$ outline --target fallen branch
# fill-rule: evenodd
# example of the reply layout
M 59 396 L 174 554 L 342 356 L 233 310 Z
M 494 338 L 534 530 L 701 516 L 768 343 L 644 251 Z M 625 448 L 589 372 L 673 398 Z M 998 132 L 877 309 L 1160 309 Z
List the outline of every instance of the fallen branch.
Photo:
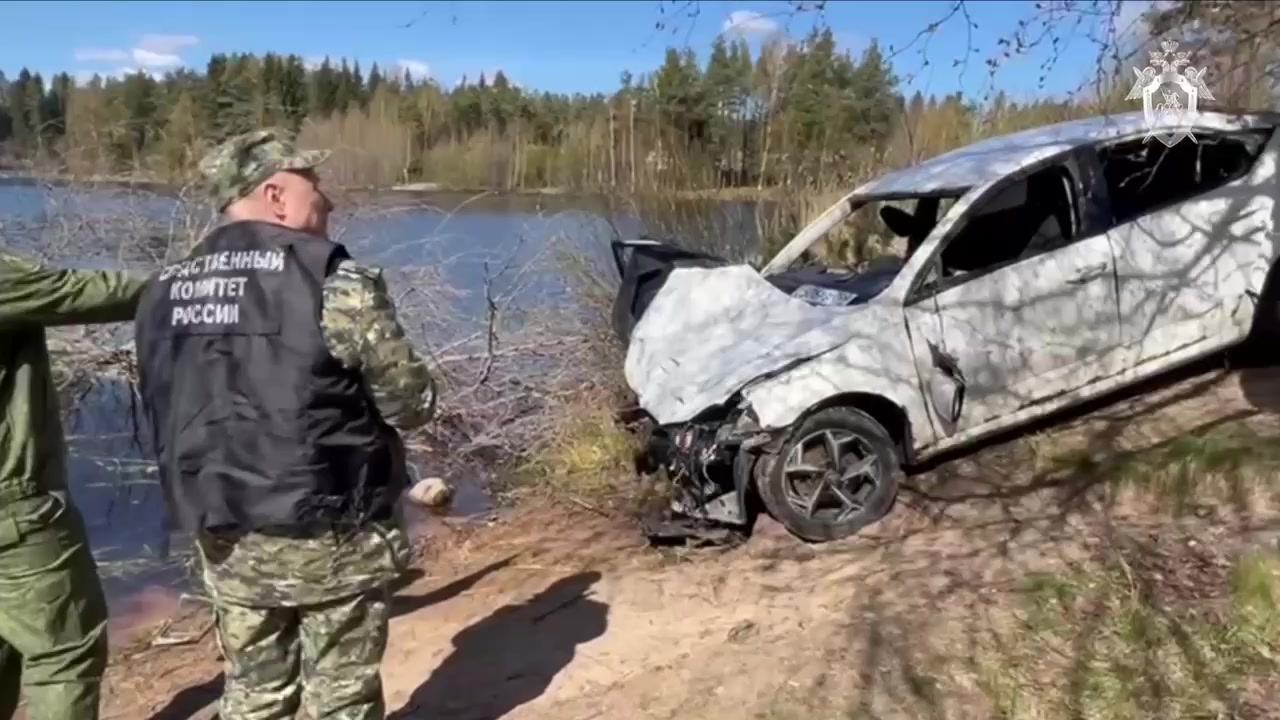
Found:
M 498 309 L 492 294 L 492 280 L 488 273 L 488 264 L 486 261 L 484 284 L 487 310 L 486 347 L 486 356 L 480 373 L 472 388 L 477 388 L 485 383 L 491 374 L 495 358 L 494 354 L 497 337 L 495 329 Z

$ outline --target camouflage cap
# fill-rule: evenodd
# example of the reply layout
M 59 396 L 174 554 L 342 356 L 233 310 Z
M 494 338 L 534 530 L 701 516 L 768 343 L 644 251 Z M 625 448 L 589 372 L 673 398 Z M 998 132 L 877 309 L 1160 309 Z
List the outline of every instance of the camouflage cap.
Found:
M 281 130 L 270 128 L 246 133 L 228 139 L 207 153 L 199 163 L 199 169 L 219 210 L 223 210 L 231 203 L 247 194 L 274 173 L 284 170 L 312 169 L 325 161 L 331 155 L 329 150 L 300 150 Z

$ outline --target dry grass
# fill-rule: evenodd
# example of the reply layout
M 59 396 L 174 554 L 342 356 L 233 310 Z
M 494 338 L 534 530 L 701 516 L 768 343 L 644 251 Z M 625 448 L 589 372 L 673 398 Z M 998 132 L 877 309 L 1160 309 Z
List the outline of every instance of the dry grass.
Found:
M 993 624 L 968 673 L 990 704 L 994 716 L 1009 718 L 1054 718 L 1085 717 L 1111 720 L 1146 717 L 1262 717 L 1264 699 L 1280 701 L 1274 679 L 1280 668 L 1280 604 L 1280 560 L 1274 552 L 1251 551 L 1230 560 L 1200 549 L 1192 542 L 1171 552 L 1122 546 L 1085 566 L 1058 573 L 1040 573 L 1027 576 L 1002 622 Z
M 627 483 L 635 484 L 633 459 L 640 446 L 637 437 L 618 422 L 615 394 L 600 387 L 584 387 L 556 409 L 553 432 L 540 443 L 519 468 L 525 492 L 541 492 L 606 511 L 628 508 Z
M 1216 533 L 1115 529 L 1059 540 L 1063 547 L 1094 549 L 1077 561 L 1061 561 L 1043 550 L 1036 560 L 998 574 L 965 566 L 922 566 L 887 586 L 884 578 L 862 583 L 850 601 L 845 639 L 816 638 L 812 653 L 826 670 L 784 682 L 770 710 L 755 716 L 772 720 L 809 717 L 891 720 L 950 718 L 1003 718 L 1009 720 L 1129 720 L 1167 718 L 1269 718 L 1280 699 L 1280 554 Z M 977 547 L 962 544 L 966 556 Z
M 1280 699 L 1280 687 L 1275 681 L 1280 659 L 1276 630 L 1280 629 L 1280 561 L 1274 552 L 1248 552 L 1230 561 L 1217 556 L 1208 561 L 1210 570 L 1191 584 L 1181 584 L 1153 569 L 1136 568 L 1137 552 L 1117 550 L 1065 571 L 1029 573 L 1019 585 L 967 613 L 968 626 L 957 626 L 955 613 L 947 611 L 949 625 L 930 623 L 937 635 L 911 635 L 913 645 L 907 655 L 872 675 L 870 696 L 859 698 L 847 718 L 988 717 L 1043 720 L 1225 717 L 1260 718 Z M 1166 558 L 1170 569 L 1204 561 L 1193 549 Z
M 1280 488 L 1280 434 L 1269 408 L 1279 377 L 1269 368 L 1206 377 L 1199 375 L 1122 400 L 1036 434 L 1015 438 L 912 479 L 893 515 L 857 542 L 817 550 L 842 558 L 846 566 L 830 582 L 845 582 L 835 627 L 815 625 L 811 653 L 825 670 L 802 677 L 790 676 L 764 718 L 1071 718 L 1265 718 L 1280 706 L 1280 571 L 1276 495 Z
M 1090 474 L 1109 479 L 1102 502 L 1109 508 L 1123 507 L 1132 512 L 1177 518 L 1218 507 L 1241 513 L 1274 512 L 1280 499 L 1280 448 L 1274 435 L 1262 432 L 1247 424 L 1235 423 L 1175 437 L 1157 449 L 1140 454 L 1098 458 L 1082 450 L 1073 450 L 1050 459 L 1051 471 L 1081 475 Z

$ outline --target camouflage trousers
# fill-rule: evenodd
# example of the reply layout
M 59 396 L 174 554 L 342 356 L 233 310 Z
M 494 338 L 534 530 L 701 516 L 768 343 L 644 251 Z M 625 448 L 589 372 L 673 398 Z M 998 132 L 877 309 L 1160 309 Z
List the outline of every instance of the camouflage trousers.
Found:
M 250 607 L 219 600 L 216 607 L 218 641 L 229 666 L 219 711 L 220 720 L 282 720 L 294 718 L 301 704 L 313 720 L 383 720 L 385 713 L 380 667 L 386 645 L 389 616 L 387 589 L 381 588 L 336 601 L 315 605 L 276 607 Z
M 89 549 L 81 516 L 60 492 L 16 500 L 7 499 L 0 488 L 0 720 L 10 719 L 19 703 L 20 690 L 27 697 L 26 716 L 29 720 L 96 720 L 99 716 L 100 683 L 108 660 L 107 610 L 95 562 Z

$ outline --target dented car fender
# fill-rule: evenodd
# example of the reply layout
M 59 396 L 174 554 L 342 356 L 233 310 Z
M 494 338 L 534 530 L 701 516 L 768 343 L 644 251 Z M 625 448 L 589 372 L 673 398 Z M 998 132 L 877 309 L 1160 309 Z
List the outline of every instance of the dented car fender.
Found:
M 633 330 L 624 366 L 624 376 L 644 409 L 662 426 L 689 421 L 704 411 L 728 401 L 745 386 L 762 378 L 786 374 L 789 369 L 851 342 L 879 342 L 876 314 L 868 307 L 814 307 L 777 289 L 747 265 L 713 268 L 679 268 L 673 271 Z
M 875 396 L 890 401 L 901 411 L 908 426 L 907 435 L 915 446 L 933 444 L 935 437 L 916 372 L 911 346 L 901 318 L 901 308 L 872 304 L 862 308 L 858 320 L 860 338 L 853 338 L 833 350 L 779 374 L 759 380 L 744 389 L 743 398 L 750 406 L 762 428 L 777 429 L 793 424 L 816 408 L 841 404 L 845 398 L 851 406 L 858 406 L 857 396 Z

